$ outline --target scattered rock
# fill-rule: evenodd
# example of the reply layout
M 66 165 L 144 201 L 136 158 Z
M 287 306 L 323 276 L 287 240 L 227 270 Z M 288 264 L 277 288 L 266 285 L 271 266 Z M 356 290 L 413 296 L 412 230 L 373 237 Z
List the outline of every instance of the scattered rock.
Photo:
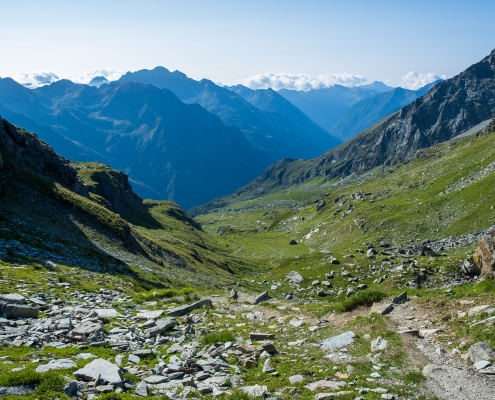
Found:
M 371 349 L 372 351 L 376 351 L 385 349 L 388 345 L 388 341 L 379 337 L 378 338 L 372 341 L 371 344 Z
M 193 310 L 201 308 L 205 306 L 210 307 L 212 307 L 212 301 L 209 299 L 204 299 L 189 305 L 185 305 L 177 308 L 166 313 L 170 316 L 181 316 L 187 314 Z
M 48 362 L 49 363 L 43 365 L 39 365 L 36 369 L 36 372 L 41 373 L 42 373 L 46 372 L 50 370 L 67 369 L 71 368 L 76 367 L 76 363 L 74 361 L 67 359 L 61 359 L 57 360 L 52 360 Z
M 479 342 L 474 344 L 470 347 L 468 351 L 468 355 L 472 362 L 474 363 L 485 360 L 489 361 L 494 359 L 494 352 L 488 344 L 484 342 Z
M 99 378 L 104 380 L 110 384 L 117 385 L 121 385 L 123 381 L 123 377 L 122 370 L 118 366 L 100 358 L 93 361 L 82 368 L 73 373 L 75 377 L 82 380 L 87 381 L 95 380 Z
M 255 297 L 255 298 L 253 302 L 254 306 L 255 305 L 263 301 L 269 300 L 270 298 L 268 294 L 268 292 L 264 292 Z
M 341 334 L 322 341 L 318 343 L 318 346 L 323 349 L 334 349 L 344 347 L 352 343 L 353 343 L 355 335 L 353 331 L 348 331 Z

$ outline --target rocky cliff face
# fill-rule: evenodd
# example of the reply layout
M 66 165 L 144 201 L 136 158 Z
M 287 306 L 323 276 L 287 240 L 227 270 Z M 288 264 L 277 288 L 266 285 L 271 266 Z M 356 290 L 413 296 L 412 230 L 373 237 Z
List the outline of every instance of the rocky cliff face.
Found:
M 78 177 L 77 172 L 69 163 L 69 161 L 55 153 L 51 147 L 38 139 L 35 135 L 13 125 L 0 117 L 0 169 L 8 170 L 11 165 L 15 165 L 18 168 L 24 169 L 32 173 L 43 175 L 57 182 L 79 194 L 84 196 L 88 196 L 88 191 L 82 180 Z
M 322 176 L 332 179 L 336 177 L 344 177 L 354 173 L 361 173 L 381 165 L 390 165 L 406 162 L 414 156 L 419 149 L 426 148 L 449 140 L 483 121 L 495 117 L 495 49 L 489 56 L 460 74 L 437 85 L 422 97 L 359 135 L 350 141 L 330 151 L 315 159 L 307 161 L 293 160 L 285 160 L 275 163 L 256 180 L 247 187 L 289 185 Z

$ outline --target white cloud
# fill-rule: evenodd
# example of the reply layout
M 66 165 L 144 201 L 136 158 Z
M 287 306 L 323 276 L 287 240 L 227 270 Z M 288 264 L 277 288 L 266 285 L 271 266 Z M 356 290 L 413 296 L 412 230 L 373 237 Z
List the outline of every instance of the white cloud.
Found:
M 35 88 L 46 85 L 59 80 L 60 79 L 55 73 L 49 72 L 36 72 L 34 73 L 22 73 L 16 76 L 11 76 L 11 78 L 26 87 L 31 88 Z
M 108 81 L 113 81 L 117 80 L 128 71 L 115 70 L 111 69 L 94 69 L 86 72 L 79 77 L 72 80 L 77 83 L 82 83 L 86 84 L 90 82 L 93 78 L 101 76 L 105 77 Z
M 294 74 L 267 72 L 267 73 L 255 75 L 244 80 L 244 85 L 252 89 L 261 89 L 270 88 L 277 90 L 285 88 L 294 90 L 307 91 L 313 89 L 327 88 L 336 85 L 340 85 L 352 87 L 362 85 L 366 83 L 367 79 L 360 75 L 355 75 L 347 73 L 313 75 L 305 74 Z
M 32 89 L 53 83 L 61 79 L 68 79 L 76 83 L 88 84 L 94 77 L 103 76 L 110 81 L 118 80 L 126 71 L 107 69 L 93 69 L 95 70 L 90 70 L 77 77 L 60 77 L 56 74 L 52 72 L 21 73 L 15 76 L 9 76 L 13 79 L 24 86 Z
M 428 84 L 441 79 L 447 79 L 447 75 L 438 75 L 434 73 L 419 73 L 415 71 L 409 71 L 406 75 L 402 76 L 399 86 L 408 89 L 416 90 Z

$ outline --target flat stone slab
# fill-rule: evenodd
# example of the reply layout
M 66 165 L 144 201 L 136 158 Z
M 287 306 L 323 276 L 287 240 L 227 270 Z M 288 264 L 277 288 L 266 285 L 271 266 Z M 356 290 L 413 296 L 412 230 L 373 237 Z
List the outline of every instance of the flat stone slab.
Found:
M 265 340 L 272 339 L 274 336 L 274 334 L 268 333 L 261 333 L 254 332 L 250 333 L 250 339 L 253 340 Z
M 119 317 L 123 315 L 121 314 L 114 309 L 95 309 L 94 311 L 96 312 L 99 318 L 110 318 Z
M 376 351 L 385 349 L 388 345 L 388 341 L 379 337 L 378 338 L 372 341 L 371 344 L 371 349 L 372 351 Z
M 324 393 L 319 393 L 315 395 L 315 400 L 332 399 L 338 398 L 340 397 L 347 396 L 355 394 L 355 392 L 349 391 L 342 391 L 338 392 Z
M 89 359 L 96 358 L 96 356 L 94 354 L 90 353 L 80 353 L 76 355 L 76 358 L 79 359 L 87 360 Z
M 348 383 L 342 382 L 325 380 L 321 380 L 319 381 L 313 382 L 303 386 L 311 391 L 315 391 L 321 389 L 327 389 L 338 390 L 342 387 L 346 387 Z
M 304 376 L 302 375 L 292 375 L 294 376 L 290 376 L 289 379 L 290 384 L 293 385 L 297 383 L 299 383 L 305 380 Z
M 14 303 L 15 304 L 7 304 L 5 311 L 7 318 L 38 318 L 39 314 L 39 308 L 35 306 L 30 305 L 26 305 Z
M 72 374 L 77 378 L 87 381 L 95 380 L 99 377 L 106 381 L 110 384 L 117 385 L 121 385 L 124 378 L 121 370 L 118 366 L 107 361 L 103 359 L 97 359 Z
M 143 380 L 148 384 L 152 384 L 154 385 L 166 382 L 168 381 L 168 377 L 161 375 L 150 375 L 152 376 L 145 377 Z
M 472 308 L 468 311 L 468 316 L 472 316 L 476 315 L 480 313 L 484 310 L 488 309 L 491 306 L 489 305 L 479 305 L 481 306 L 476 306 Z
M 15 304 L 23 304 L 25 300 L 25 299 L 22 295 L 18 294 L 0 294 L 0 301 L 4 301 L 8 303 Z
M 0 387 L 0 396 L 15 395 L 21 396 L 27 393 L 32 392 L 36 389 L 36 385 L 18 385 L 20 386 L 4 387 Z
M 92 334 L 102 329 L 103 327 L 100 323 L 88 321 L 86 321 L 78 325 L 74 330 L 70 331 L 73 336 L 87 336 Z
M 147 337 L 152 337 L 162 333 L 176 326 L 176 322 L 174 318 L 167 318 L 163 319 L 158 319 L 156 322 L 155 326 L 145 330 L 144 332 Z
M 490 362 L 485 360 L 482 360 L 475 363 L 474 366 L 477 369 L 475 370 L 480 370 L 485 368 L 489 366 L 491 366 L 491 364 Z
M 167 312 L 167 315 L 172 316 L 181 316 L 187 314 L 192 311 L 196 309 L 203 308 L 201 307 L 207 306 L 211 307 L 213 302 L 209 299 L 204 299 L 206 300 L 201 300 L 192 304 L 188 305 L 185 305 L 174 309 Z
M 473 363 L 480 361 L 485 360 L 489 361 L 494 359 L 494 352 L 488 344 L 484 342 L 479 342 L 472 345 L 468 350 L 468 354 Z
M 141 319 L 145 320 L 152 319 L 156 319 L 160 317 L 164 312 L 164 310 L 157 310 L 153 311 L 143 311 L 139 312 L 136 316 L 137 319 Z
M 247 394 L 251 397 L 257 397 L 264 398 L 267 393 L 268 393 L 268 389 L 267 386 L 253 385 L 255 386 L 245 386 L 240 388 L 241 391 Z
M 319 342 L 318 346 L 323 349 L 334 349 L 344 347 L 352 343 L 353 343 L 355 335 L 353 331 L 348 331 L 341 334 Z
M 254 305 L 259 304 L 259 303 L 270 299 L 270 298 L 267 291 L 264 292 L 256 296 L 253 302 Z
M 74 361 L 67 359 L 61 359 L 57 360 L 52 360 L 48 362 L 49 363 L 43 365 L 39 365 L 36 369 L 36 372 L 41 373 L 42 373 L 46 372 L 50 370 L 67 369 L 71 368 L 76 367 L 76 363 Z

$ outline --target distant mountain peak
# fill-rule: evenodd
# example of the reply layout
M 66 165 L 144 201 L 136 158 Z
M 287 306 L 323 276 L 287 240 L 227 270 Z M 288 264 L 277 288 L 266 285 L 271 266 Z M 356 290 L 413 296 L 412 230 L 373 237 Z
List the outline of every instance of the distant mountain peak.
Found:
M 110 83 L 110 81 L 103 76 L 99 76 L 94 78 L 87 84 L 90 86 L 98 87 L 98 89 L 101 85 Z
M 382 82 L 378 81 L 375 81 L 369 84 L 361 85 L 358 87 L 364 88 L 371 89 L 375 90 L 379 92 L 386 92 L 394 89 L 394 87 L 391 87 Z

